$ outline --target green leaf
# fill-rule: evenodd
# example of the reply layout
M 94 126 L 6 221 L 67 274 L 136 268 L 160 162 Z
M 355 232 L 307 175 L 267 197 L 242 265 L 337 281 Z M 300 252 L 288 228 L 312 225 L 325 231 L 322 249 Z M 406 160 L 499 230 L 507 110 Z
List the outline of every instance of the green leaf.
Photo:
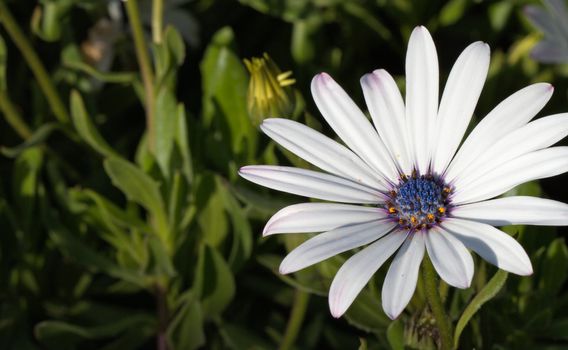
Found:
M 168 253 L 161 240 L 154 236 L 149 238 L 149 244 L 152 254 L 154 261 L 155 273 L 161 276 L 166 275 L 164 276 L 172 277 L 176 275 L 176 272 L 171 259 Z
M 538 336 L 541 337 L 558 340 L 568 340 L 568 318 L 563 318 L 565 319 L 555 320 L 543 330 L 539 331 Z
M 111 276 L 134 284 L 141 287 L 145 287 L 145 280 L 144 276 L 135 271 L 122 268 L 106 257 L 100 254 L 61 227 L 52 226 L 49 231 L 51 238 L 63 253 L 79 263 L 96 271 L 100 270 Z
M 315 39 L 315 32 L 323 25 L 321 18 L 318 16 L 313 16 L 307 19 L 294 21 L 293 26 L 291 45 L 291 53 L 295 61 L 299 64 L 305 64 L 312 61 L 316 55 L 316 51 L 314 43 Z
M 225 209 L 231 219 L 233 238 L 233 242 L 229 258 L 229 262 L 234 271 L 240 268 L 251 255 L 253 243 L 252 236 L 252 229 L 241 206 L 233 196 L 227 187 L 227 183 L 218 177 L 217 180 L 217 186 L 222 190 L 220 191 Z
M 280 197 L 270 195 L 254 190 L 249 187 L 236 184 L 227 184 L 236 197 L 247 205 L 248 214 L 256 218 L 264 220 L 273 215 L 279 210 L 287 206 L 298 203 L 296 201 L 292 201 L 280 198 Z
M 35 35 L 48 42 L 54 42 L 60 39 L 61 37 L 64 26 L 64 19 L 73 3 L 72 0 L 45 0 L 41 2 L 43 6 L 37 8 L 32 17 L 31 26 Z
M 120 157 L 108 144 L 99 133 L 96 127 L 91 120 L 88 114 L 81 96 L 79 92 L 74 89 L 71 93 L 71 114 L 73 123 L 81 138 L 97 152 L 104 156 L 111 157 Z
M 21 154 L 22 152 L 43 142 L 56 130 L 61 128 L 57 123 L 46 123 L 37 129 L 26 141 L 19 145 L 15 147 L 1 147 L 1 151 L 3 155 L 10 158 L 14 158 Z
M 207 175 L 200 178 L 195 195 L 196 199 L 196 206 L 201 209 L 198 213 L 197 220 L 202 236 L 203 241 L 213 247 L 220 247 L 223 243 L 229 232 L 229 226 L 223 200 L 222 190 L 218 185 L 214 176 Z
M 157 95 L 156 100 L 155 123 L 155 130 L 156 134 L 155 143 L 155 158 L 165 178 L 169 178 L 170 174 L 170 161 L 175 138 L 177 119 L 177 102 L 173 92 L 167 86 L 162 86 Z
M 117 320 L 107 320 L 104 324 L 100 325 L 85 327 L 73 323 L 51 320 L 47 321 L 43 321 L 36 325 L 34 332 L 38 340 L 49 344 L 66 343 L 78 343 L 79 340 L 92 340 L 113 337 L 131 329 L 136 328 L 146 327 L 155 323 L 153 318 L 148 315 L 138 314 L 127 315 Z
M 126 229 L 138 230 L 148 234 L 152 232 L 151 228 L 143 221 L 139 218 L 124 210 L 115 205 L 115 204 L 96 192 L 88 189 L 84 190 L 71 190 L 71 194 L 81 199 L 90 200 L 95 203 L 96 207 L 104 221 L 120 227 Z
M 317 2 L 307 1 L 288 1 L 266 0 L 238 0 L 241 4 L 249 6 L 262 13 L 277 17 L 289 22 L 295 21 L 309 11 L 312 4 Z M 321 9 L 314 9 L 313 12 L 320 13 Z M 323 3 L 327 4 L 330 2 L 325 2 Z
M 321 277 L 311 270 L 313 278 L 309 284 L 304 281 L 304 279 L 300 279 L 294 278 L 289 275 L 283 275 L 278 272 L 278 268 L 283 258 L 282 256 L 270 254 L 262 254 L 256 256 L 256 259 L 259 264 L 270 270 L 282 281 L 292 287 L 297 289 L 321 296 L 327 296 L 329 284 L 324 282 Z
M 221 336 L 229 349 L 239 350 L 246 349 L 255 350 L 274 349 L 274 345 L 268 342 L 259 335 L 255 333 L 251 328 L 245 325 L 241 325 L 230 323 L 224 323 L 220 329 Z
M 490 300 L 501 290 L 505 283 L 508 275 L 507 271 L 499 270 L 497 272 L 477 295 L 473 298 L 464 311 L 458 321 L 454 333 L 454 348 L 457 349 L 459 345 L 459 339 L 462 332 L 470 320 L 481 307 L 485 303 Z
M 203 314 L 210 318 L 220 315 L 222 311 L 226 308 L 233 298 L 235 293 L 235 283 L 234 278 L 229 267 L 219 252 L 215 249 L 205 244 L 200 246 L 197 267 L 193 289 L 202 302 L 203 310 Z
M 185 106 L 180 103 L 177 107 L 177 115 L 175 130 L 175 145 L 180 156 L 179 162 L 181 162 L 180 166 L 181 170 L 185 177 L 189 186 L 193 183 L 193 167 L 191 155 L 190 151 L 188 130 L 187 121 L 187 117 L 185 111 Z M 174 157 L 174 162 L 176 159 Z
M 7 49 L 3 38 L 0 34 L 0 91 L 3 91 L 7 89 L 6 75 L 7 55 Z
M 489 6 L 488 15 L 491 25 L 492 29 L 498 32 L 504 29 L 513 11 L 514 4 L 506 1 L 501 2 L 495 2 Z
M 119 73 L 115 72 L 105 72 L 98 70 L 94 67 L 79 60 L 73 60 L 64 56 L 63 66 L 72 70 L 78 71 L 83 73 L 99 81 L 106 83 L 133 84 L 137 77 L 137 74 L 134 72 L 123 72 Z
M 185 46 L 183 40 L 178 32 L 173 27 L 168 26 L 164 33 L 164 40 L 160 43 L 153 46 L 154 52 L 156 75 L 156 85 L 158 89 L 167 88 L 172 90 L 175 88 L 177 67 L 183 63 L 185 58 Z
M 404 339 L 404 326 L 403 322 L 399 319 L 394 321 L 388 326 L 386 334 L 387 338 L 389 344 L 393 350 L 405 350 L 404 344 L 405 346 Z
M 109 158 L 104 161 L 104 168 L 111 179 L 113 184 L 121 190 L 126 196 L 130 200 L 139 204 L 155 216 L 157 223 L 158 233 L 165 240 L 169 232 L 167 217 L 162 197 L 161 196 L 158 183 L 130 162 L 119 158 Z
M 391 322 L 384 313 L 379 300 L 378 296 L 374 295 L 368 288 L 364 288 L 358 296 L 345 314 L 345 317 L 348 322 L 356 327 L 368 332 L 373 332 L 377 334 L 384 333 L 385 329 Z
M 468 1 L 464 0 L 452 0 L 447 2 L 444 6 L 440 12 L 439 17 L 440 24 L 444 26 L 448 26 L 453 24 L 457 22 L 463 15 L 468 5 Z
M 374 14 L 370 12 L 367 8 L 356 2 L 343 2 L 343 9 L 348 13 L 355 17 L 359 21 L 365 24 L 369 28 L 375 32 L 380 38 L 386 42 L 390 41 L 392 39 L 392 35 L 389 29 L 382 23 L 378 19 Z
M 49 347 L 59 344 L 64 349 L 68 349 L 76 347 L 81 340 L 90 338 L 89 332 L 82 327 L 64 322 L 56 321 L 43 321 L 36 325 L 34 330 L 35 336 L 39 342 L 46 344 Z
M 234 38 L 234 34 L 230 28 L 226 27 L 218 31 L 214 36 L 211 43 L 207 48 L 200 66 L 203 79 L 203 116 L 205 125 L 209 126 L 213 123 L 221 124 L 220 130 L 224 133 L 223 139 L 231 141 L 230 148 L 234 153 L 252 156 L 256 148 L 257 131 L 253 127 L 249 119 L 246 104 L 246 97 L 248 85 L 248 76 L 240 59 L 230 48 Z
M 549 245 L 543 258 L 542 266 L 539 270 L 541 274 L 540 285 L 548 295 L 556 295 L 561 289 L 568 276 L 568 248 L 565 243 L 563 238 L 558 238 Z
M 173 26 L 168 26 L 165 30 L 164 34 L 165 40 L 170 51 L 175 64 L 180 66 L 184 63 L 186 53 L 185 50 L 185 45 L 183 39 L 177 30 Z
M 37 215 L 37 210 L 36 205 L 38 193 L 38 185 L 40 173 L 43 166 L 43 153 L 38 147 L 26 149 L 17 159 L 14 166 L 12 187 L 13 193 L 14 203 L 19 212 L 19 223 L 22 227 L 25 233 L 29 233 L 35 220 L 35 215 Z
M 181 306 L 170 323 L 167 332 L 168 338 L 170 343 L 173 344 L 175 349 L 186 349 L 190 350 L 199 348 L 205 344 L 205 336 L 203 327 L 204 317 L 201 305 L 197 299 L 191 291 L 184 294 L 181 298 L 182 305 Z

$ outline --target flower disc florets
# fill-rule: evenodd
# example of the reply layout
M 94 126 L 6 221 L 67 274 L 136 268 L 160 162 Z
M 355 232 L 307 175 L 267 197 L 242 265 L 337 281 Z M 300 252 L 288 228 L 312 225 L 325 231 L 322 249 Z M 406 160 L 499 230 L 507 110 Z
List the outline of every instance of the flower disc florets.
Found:
M 449 204 L 449 196 L 451 189 L 445 184 L 441 178 L 431 174 L 421 175 L 414 174 L 410 177 L 404 176 L 400 179 L 399 183 L 389 194 L 389 199 L 386 203 L 387 208 L 390 217 L 397 220 L 401 228 L 408 229 L 427 229 L 440 222 L 447 212 Z

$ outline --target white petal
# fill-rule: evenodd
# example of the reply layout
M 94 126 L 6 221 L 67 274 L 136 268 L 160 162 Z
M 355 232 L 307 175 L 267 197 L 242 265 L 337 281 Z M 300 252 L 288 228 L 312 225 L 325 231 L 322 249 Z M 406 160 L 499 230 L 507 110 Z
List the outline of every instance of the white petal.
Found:
M 522 246 L 513 238 L 505 233 L 489 225 L 477 222 L 452 218 L 448 218 L 442 222 L 442 227 L 461 241 L 465 246 L 474 251 L 487 261 L 503 270 L 520 275 L 530 275 L 533 271 L 531 263 L 529 258 Z
M 343 141 L 372 168 L 387 180 L 396 181 L 398 177 L 398 173 L 396 169 L 395 165 L 383 143 L 369 121 L 363 113 L 346 93 L 326 72 L 315 76 L 312 81 L 311 88 L 312 94 L 316 104 L 325 119 Z
M 445 177 L 446 182 L 452 182 L 470 162 L 484 152 L 491 146 L 505 135 L 525 124 L 530 120 L 541 110 L 551 97 L 554 88 L 549 84 L 545 83 L 538 83 L 527 87 L 515 93 L 503 101 L 496 107 L 484 118 L 478 124 L 466 139 L 448 168 Z
M 374 124 L 381 138 L 390 152 L 392 158 L 397 162 L 404 174 L 410 174 L 412 170 L 412 163 L 408 154 L 407 137 L 407 130 L 404 101 L 400 92 L 392 76 L 386 71 L 381 69 L 365 75 L 361 79 L 361 83 L 367 105 Z
M 331 285 L 329 292 L 329 303 L 331 314 L 337 318 L 344 314 L 373 275 L 390 256 L 397 250 L 407 237 L 407 232 L 395 231 L 365 248 L 347 260 L 341 267 L 337 273 Z
M 282 233 L 321 232 L 331 230 L 339 227 L 367 222 L 387 217 L 384 210 L 374 207 L 367 207 L 351 205 L 330 203 L 303 203 L 289 206 L 282 209 L 272 216 L 265 226 L 263 233 L 264 236 L 273 234 Z
M 533 151 L 549 147 L 568 135 L 568 115 L 567 113 L 544 117 L 536 120 L 511 132 L 495 143 L 488 151 L 473 159 L 467 167 L 459 175 L 454 184 L 458 188 L 478 179 L 481 176 L 502 164 L 517 157 Z
M 537 151 L 521 156 L 502 165 L 487 173 L 464 187 L 456 187 L 455 192 L 452 198 L 452 203 L 457 204 L 462 204 L 479 201 L 495 197 L 507 191 L 516 186 L 529 181 L 554 176 L 568 171 L 568 147 L 554 147 Z
M 457 149 L 464 135 L 472 116 L 485 81 L 488 71 L 490 56 L 489 46 L 482 42 L 475 42 L 467 47 L 458 58 L 451 71 L 444 89 L 438 113 L 437 126 L 438 138 L 433 160 L 433 170 L 439 174 L 443 173 Z
M 414 29 L 409 40 L 406 58 L 406 112 L 409 134 L 409 141 L 412 146 L 410 150 L 417 167 L 421 173 L 427 173 L 433 147 L 431 143 L 434 141 L 431 136 L 434 129 L 438 107 L 439 83 L 438 60 L 435 45 L 429 32 L 425 27 L 419 26 Z
M 382 302 L 383 308 L 388 317 L 392 319 L 397 318 L 409 302 L 413 295 L 416 287 L 419 269 L 424 255 L 424 233 L 420 232 L 416 232 L 408 237 L 397 254 L 390 266 L 385 279 L 382 290 Z
M 319 234 L 303 243 L 287 255 L 280 265 L 280 273 L 285 274 L 291 273 L 302 269 L 341 253 L 364 245 L 372 242 L 391 231 L 397 225 L 390 220 L 377 220 L 370 222 L 342 227 L 334 230 Z
M 450 285 L 459 288 L 467 288 L 470 286 L 474 271 L 474 263 L 470 253 L 464 245 L 456 238 L 440 227 L 435 227 L 426 234 L 426 247 L 430 258 L 436 270 L 442 279 Z
M 348 180 L 331 175 L 304 169 L 291 167 L 271 166 L 248 166 L 242 167 L 239 171 L 240 176 L 250 181 L 269 188 L 298 195 L 326 200 L 351 203 L 370 204 L 378 203 L 383 201 L 381 193 L 375 190 Z
M 375 188 L 385 190 L 384 185 L 379 182 L 376 175 L 362 160 L 346 147 L 316 131 L 304 125 L 288 119 L 270 118 L 272 119 L 265 119 L 261 126 L 262 131 L 288 150 L 325 171 L 339 176 L 348 178 L 353 180 Z
M 568 204 L 552 200 L 535 197 L 521 196 L 512 196 L 474 203 L 456 207 L 452 209 L 451 215 L 458 218 L 468 219 L 485 223 L 495 226 L 519 225 L 563 226 L 568 224 Z

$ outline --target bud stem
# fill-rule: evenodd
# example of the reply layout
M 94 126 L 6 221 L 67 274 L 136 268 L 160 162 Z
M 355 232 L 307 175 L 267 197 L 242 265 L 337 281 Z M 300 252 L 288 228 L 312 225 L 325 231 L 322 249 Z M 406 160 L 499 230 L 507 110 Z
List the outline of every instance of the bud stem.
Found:
M 444 307 L 439 292 L 439 285 L 436 273 L 430 259 L 426 256 L 423 261 L 422 267 L 426 297 L 431 310 L 436 322 L 437 327 L 440 335 L 440 348 L 444 350 L 451 350 L 453 344 L 451 323 L 445 312 Z

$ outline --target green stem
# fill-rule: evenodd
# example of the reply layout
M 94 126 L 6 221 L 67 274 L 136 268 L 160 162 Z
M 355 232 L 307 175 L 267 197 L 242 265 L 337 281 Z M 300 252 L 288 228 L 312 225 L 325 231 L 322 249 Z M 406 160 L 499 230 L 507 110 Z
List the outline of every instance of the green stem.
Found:
M 437 276 L 433 266 L 429 258 L 425 257 L 423 261 L 423 276 L 426 295 L 430 308 L 434 317 L 439 331 L 441 343 L 441 349 L 446 350 L 451 350 L 453 345 L 451 325 L 449 319 L 444 310 L 444 307 L 439 292 Z
M 152 7 L 152 31 L 153 41 L 158 44 L 162 42 L 163 20 L 164 4 L 163 0 L 153 0 Z
M 3 114 L 6 121 L 16 132 L 23 140 L 28 139 L 32 135 L 32 131 L 22 118 L 10 100 L 8 96 L 6 91 L 0 91 L 0 110 Z
M 168 320 L 169 316 L 168 313 L 168 309 L 166 297 L 166 289 L 160 285 L 157 285 L 155 290 L 156 302 L 156 309 L 158 321 L 158 328 L 156 338 L 156 348 L 159 350 L 168 350 L 169 348 L 167 340 L 167 336 Z
M 155 148 L 155 134 L 154 117 L 155 103 L 154 88 L 153 84 L 154 80 L 148 49 L 144 38 L 142 25 L 139 14 L 137 0 L 128 0 L 126 3 L 126 8 L 133 36 L 137 59 L 141 72 L 145 94 L 145 107 L 149 149 L 153 152 Z
M 0 21 L 28 64 L 38 82 L 39 85 L 46 98 L 51 109 L 55 116 L 60 122 L 66 123 L 70 120 L 67 110 L 58 93 L 51 79 L 42 63 L 30 43 L 25 36 L 7 7 L 4 2 L 4 0 L 0 0 Z
M 286 350 L 290 349 L 293 345 L 298 335 L 301 326 L 303 322 L 307 307 L 309 299 L 309 293 L 300 290 L 296 290 L 294 302 L 291 313 L 283 339 L 279 348 L 279 350 Z

